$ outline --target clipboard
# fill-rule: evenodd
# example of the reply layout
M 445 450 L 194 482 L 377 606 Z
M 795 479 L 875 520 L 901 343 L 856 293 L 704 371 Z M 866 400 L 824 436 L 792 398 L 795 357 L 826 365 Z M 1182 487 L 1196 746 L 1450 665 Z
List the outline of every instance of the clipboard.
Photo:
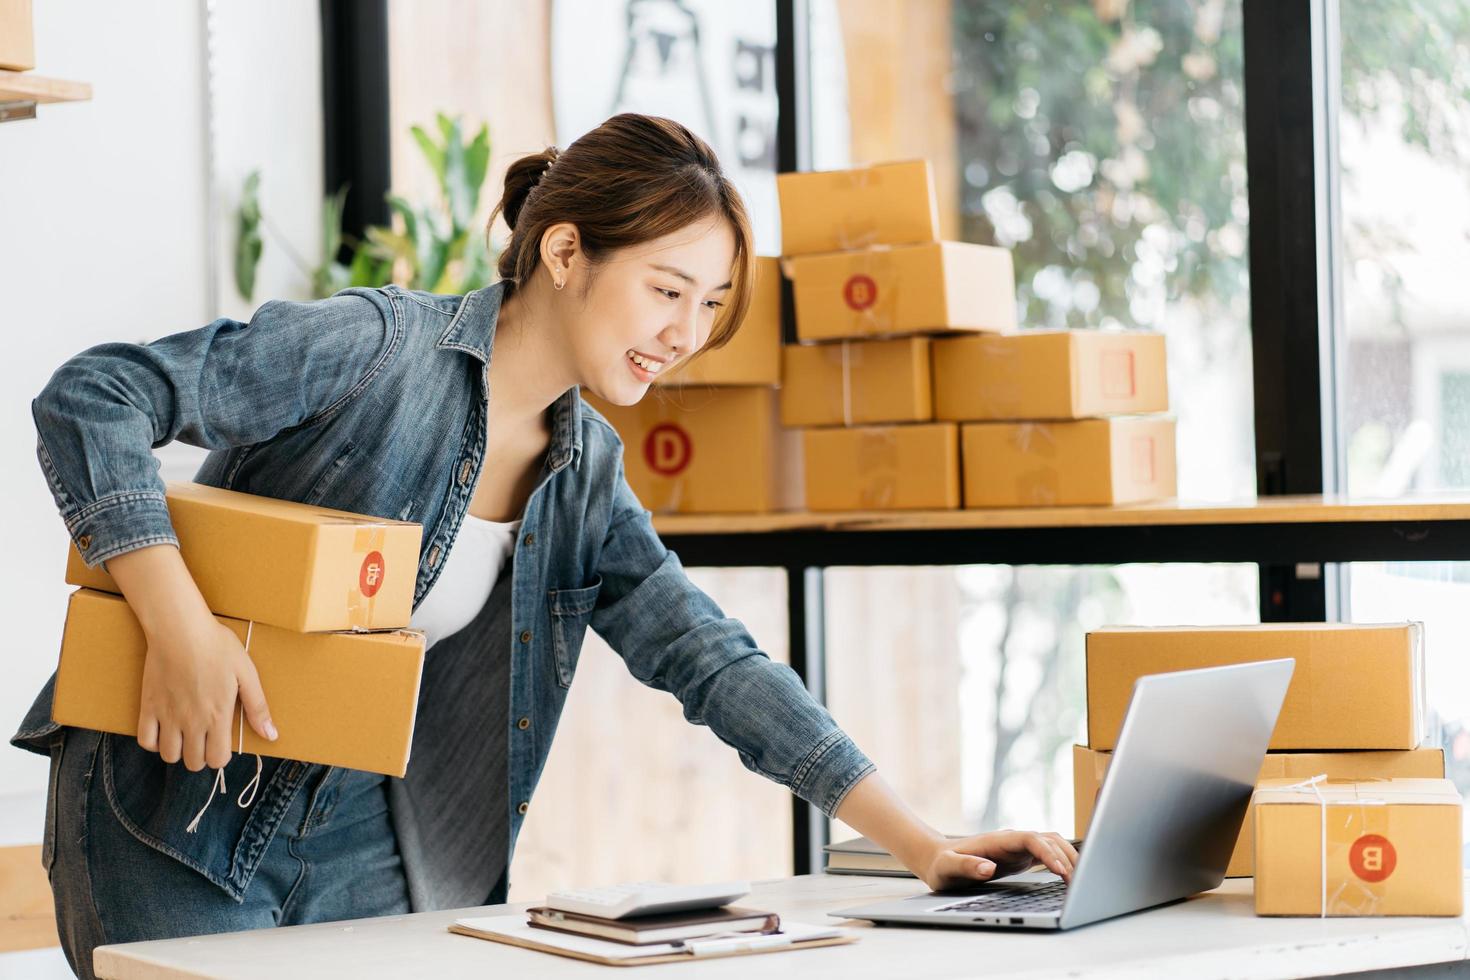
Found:
M 860 937 L 854 932 L 841 928 L 785 923 L 782 932 L 769 934 L 745 934 L 676 943 L 662 943 L 641 947 L 580 935 L 556 933 L 531 927 L 522 913 L 509 915 L 458 919 L 447 927 L 451 933 L 610 966 L 638 966 L 800 950 L 853 943 Z

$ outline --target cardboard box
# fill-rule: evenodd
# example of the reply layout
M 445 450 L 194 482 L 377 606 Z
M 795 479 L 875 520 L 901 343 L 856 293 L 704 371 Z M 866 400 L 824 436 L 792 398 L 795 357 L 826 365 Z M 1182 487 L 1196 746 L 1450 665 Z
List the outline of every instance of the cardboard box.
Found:
M 956 331 L 1004 331 L 1016 329 L 1016 313 L 1013 264 L 1009 250 L 961 242 L 934 243 L 800 257 L 789 260 L 788 270 L 793 282 L 797 336 L 802 341 L 867 338 L 875 336 Z
M 801 460 L 798 434 L 780 429 L 777 413 L 777 391 L 769 388 L 692 388 L 661 389 L 650 393 L 634 406 L 613 406 L 584 392 L 584 399 L 607 418 L 623 439 L 625 479 L 644 506 L 655 513 L 757 513 L 800 508 Z
M 300 633 L 256 622 L 249 632 L 249 653 L 256 666 L 279 738 L 273 743 L 258 737 L 246 722 L 243 733 L 243 752 L 404 776 L 409 758 L 424 655 L 424 634 L 415 631 Z M 147 640 L 123 597 L 81 588 L 70 597 L 55 688 L 52 717 L 59 724 L 136 736 Z M 242 620 L 216 616 L 245 643 L 248 624 Z M 240 734 L 237 706 L 231 747 Z
M 913 509 L 947 509 L 959 507 L 960 494 L 957 428 L 951 423 L 803 430 L 807 508 L 814 511 Z
M 1254 793 L 1255 845 L 1255 910 L 1258 915 L 1345 916 L 1459 916 L 1463 913 L 1462 799 L 1448 779 L 1393 779 L 1378 781 L 1331 781 L 1303 787 L 1297 779 L 1269 780 Z
M 881 244 L 902 244 L 935 241 L 939 233 L 938 212 L 931 168 L 927 160 L 913 160 L 838 171 L 782 173 L 777 176 L 782 228 L 782 252 L 787 256 L 865 248 Z
M 1260 770 L 1257 782 L 1274 779 L 1301 780 L 1320 774 L 1335 779 L 1439 778 L 1445 777 L 1444 752 L 1437 747 L 1401 751 L 1363 751 L 1308 753 L 1268 753 Z M 1073 768 L 1075 836 L 1084 837 L 1090 825 L 1104 776 L 1113 754 L 1079 746 L 1073 746 Z M 1254 872 L 1254 805 L 1246 815 L 1226 873 L 1227 877 L 1251 877 Z
M 1172 498 L 1177 492 L 1175 422 L 1169 418 L 1143 416 L 1056 422 L 1002 422 L 965 424 L 962 429 L 966 508 L 1111 505 Z
M 659 385 L 779 385 L 781 381 L 781 277 L 778 258 L 758 257 L 751 306 L 732 339 L 720 349 L 702 353 L 658 376 L 655 383 Z
M 401 628 L 409 626 L 422 536 L 420 524 L 373 517 L 189 483 L 168 483 L 166 490 L 169 513 L 179 540 L 181 556 L 212 612 L 301 632 Z M 69 551 L 66 580 L 69 584 L 116 593 L 121 591 L 102 565 L 89 569 L 74 546 Z
M 785 381 L 780 396 L 782 425 L 794 427 L 928 421 L 932 419 L 930 339 L 917 337 L 877 341 L 842 341 L 834 344 L 788 345 L 783 352 Z
M 937 339 L 933 350 L 935 410 L 936 418 L 959 421 L 1069 419 L 1111 415 L 1165 412 L 1168 406 L 1164 335 L 1139 331 L 1122 332 L 1075 329 Z
M 34 34 L 32 12 L 32 0 L 0 0 L 0 69 L 27 71 L 35 68 Z
M 1109 627 L 1088 632 L 1086 642 L 1088 738 L 1092 749 L 1114 749 L 1135 679 L 1143 675 L 1288 657 L 1296 659 L 1295 669 L 1269 746 L 1271 750 L 1413 749 L 1424 743 L 1427 731 L 1421 625 L 1416 623 L 1369 625 L 1332 623 L 1284 623 L 1254 626 L 1196 627 Z

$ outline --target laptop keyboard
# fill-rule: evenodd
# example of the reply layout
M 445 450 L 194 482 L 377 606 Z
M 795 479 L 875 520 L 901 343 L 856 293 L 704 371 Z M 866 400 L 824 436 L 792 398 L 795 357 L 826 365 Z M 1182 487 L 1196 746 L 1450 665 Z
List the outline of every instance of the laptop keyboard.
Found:
M 1032 885 L 1023 884 L 1009 885 L 998 885 L 982 894 L 948 905 L 938 907 L 930 911 L 969 912 L 973 911 L 984 912 L 1004 911 L 1009 912 L 1047 912 L 1060 910 L 1066 897 L 1066 882 L 1058 881 L 1049 883 Z

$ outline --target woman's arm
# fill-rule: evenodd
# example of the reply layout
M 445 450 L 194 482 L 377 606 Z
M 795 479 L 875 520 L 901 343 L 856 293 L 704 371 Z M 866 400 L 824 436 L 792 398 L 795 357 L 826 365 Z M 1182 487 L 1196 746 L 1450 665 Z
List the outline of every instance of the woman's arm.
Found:
M 602 583 L 590 625 L 617 651 L 634 677 L 647 686 L 672 693 L 681 703 L 687 721 L 706 726 L 721 740 L 735 749 L 746 768 L 779 783 L 831 816 L 854 785 L 873 770 L 873 765 L 812 696 L 791 667 L 771 661 L 740 622 L 725 616 L 719 606 L 688 579 L 676 555 L 664 546 L 645 511 L 628 486 L 619 460 L 614 480 L 614 501 L 597 571 Z
M 213 450 L 261 442 L 287 428 L 330 413 L 364 387 L 394 348 L 397 332 L 389 304 L 381 294 L 360 290 L 315 303 L 268 302 L 246 324 L 227 319 L 145 344 L 108 343 L 91 348 L 65 362 L 33 402 L 38 457 L 61 514 L 82 557 L 92 567 L 104 560 L 147 637 L 137 741 L 169 763 L 182 760 L 190 770 L 223 766 L 230 758 L 230 725 L 237 695 L 253 728 L 265 739 L 276 738 L 254 666 L 233 632 L 214 620 L 181 558 L 151 449 L 176 439 Z
M 1024 871 L 1037 861 L 1067 880 L 1079 856 L 1070 842 L 1054 833 L 1003 831 L 955 839 L 946 838 L 918 818 L 876 771 L 862 779 L 848 794 L 834 816 L 885 849 L 935 891 Z
M 149 544 L 177 544 L 152 449 L 175 440 L 214 450 L 266 441 L 283 430 L 328 414 L 362 388 L 394 349 L 398 330 L 387 298 L 375 291 L 355 290 L 313 303 L 274 301 L 262 305 L 248 323 L 223 318 L 197 329 L 164 337 L 148 344 L 108 343 L 90 348 L 64 362 L 32 403 L 39 461 L 66 526 L 88 566 Z

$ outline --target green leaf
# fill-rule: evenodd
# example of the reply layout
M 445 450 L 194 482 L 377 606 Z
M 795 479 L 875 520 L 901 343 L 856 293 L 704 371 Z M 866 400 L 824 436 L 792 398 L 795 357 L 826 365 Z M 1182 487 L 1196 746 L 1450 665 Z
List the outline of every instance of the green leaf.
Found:
M 444 178 L 444 168 L 445 164 L 443 150 L 433 142 L 427 133 L 422 127 L 415 125 L 410 130 L 413 137 L 432 169 L 438 182 L 442 185 Z
M 472 219 L 478 188 L 471 184 L 466 151 L 457 119 L 448 121 L 445 136 L 445 165 L 441 188 L 445 200 L 449 205 L 452 235 L 467 227 Z M 446 127 L 441 121 L 441 129 Z
M 488 127 L 483 124 L 465 153 L 466 179 L 472 192 L 471 213 L 478 207 L 479 197 L 488 171 L 491 149 Z
M 361 248 L 355 253 L 349 271 L 349 285 L 375 287 L 387 284 L 391 278 L 391 262 L 375 258 L 367 248 Z
M 237 226 L 234 271 L 235 285 L 240 296 L 247 301 L 252 300 L 259 261 L 263 253 L 263 241 L 260 231 L 261 218 L 258 194 L 261 174 L 257 169 L 248 175 L 243 185 L 241 201 L 237 214 Z

